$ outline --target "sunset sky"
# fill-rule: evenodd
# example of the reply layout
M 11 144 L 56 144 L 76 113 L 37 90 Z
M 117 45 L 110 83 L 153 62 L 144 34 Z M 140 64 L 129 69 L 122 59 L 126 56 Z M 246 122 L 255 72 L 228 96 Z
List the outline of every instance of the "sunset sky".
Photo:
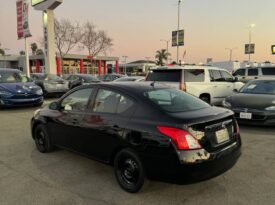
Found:
M 181 28 L 185 28 L 185 46 L 180 48 L 180 58 L 186 50 L 185 62 L 194 63 L 205 62 L 207 58 L 212 58 L 216 61 L 228 60 L 230 52 L 224 49 L 236 47 L 239 49 L 233 51 L 233 60 L 248 60 L 248 56 L 244 55 L 244 44 L 248 42 L 248 26 L 252 23 L 257 24 L 252 33 L 252 42 L 256 44 L 256 53 L 252 57 L 252 61 L 270 61 L 275 62 L 275 56 L 272 56 L 270 46 L 275 43 L 275 26 L 273 18 L 275 7 L 275 0 L 183 0 L 181 7 Z M 99 28 L 107 31 L 114 41 L 114 45 L 109 55 L 121 57 L 125 55 L 129 56 L 127 61 L 137 60 L 141 60 L 147 57 L 154 59 L 155 51 L 162 48 L 166 48 L 165 42 L 161 42 L 160 39 L 171 39 L 171 31 L 177 29 L 177 0 L 118 0 L 114 1 L 108 0 L 64 0 L 62 5 L 55 10 L 55 16 L 59 19 L 65 18 L 82 23 L 88 20 L 93 22 Z M 24 50 L 24 44 L 23 40 L 17 40 L 16 25 L 16 0 L 0 0 L 0 41 L 2 47 L 9 48 L 8 54 L 18 54 L 20 50 Z M 29 41 L 38 43 L 42 36 L 42 13 L 31 8 L 29 17 L 31 32 L 33 36 Z M 169 50 L 172 54 L 172 58 L 176 60 L 176 48 L 172 48 L 170 42 Z M 77 49 L 74 53 L 88 54 L 86 51 L 79 51 Z

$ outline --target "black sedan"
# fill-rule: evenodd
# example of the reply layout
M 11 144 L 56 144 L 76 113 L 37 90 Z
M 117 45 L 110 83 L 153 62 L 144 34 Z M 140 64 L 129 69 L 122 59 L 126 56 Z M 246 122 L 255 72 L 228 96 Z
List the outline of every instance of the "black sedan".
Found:
M 71 74 L 71 75 L 66 78 L 66 79 L 69 83 L 69 88 L 71 89 L 81 85 L 85 85 L 93 83 L 97 83 L 101 82 L 97 77 L 87 74 Z
M 145 83 L 102 83 L 77 87 L 66 94 L 56 102 L 51 103 L 48 107 L 36 111 L 31 121 L 31 131 L 38 150 L 43 153 L 51 151 L 55 147 L 65 148 L 114 166 L 115 175 L 120 186 L 128 192 L 137 192 L 143 185 L 145 176 L 150 178 L 161 177 L 175 177 L 179 180 L 201 180 L 216 176 L 231 168 L 237 161 L 241 153 L 241 140 L 238 126 L 232 111 L 222 108 L 212 107 L 199 99 L 181 91 L 159 84 L 147 82 Z
M 226 98 L 223 103 L 224 107 L 227 107 L 235 112 L 235 116 L 240 123 L 252 124 L 259 125 L 275 125 L 275 80 L 256 80 L 248 82 L 238 93 Z
M 59 96 L 63 94 L 69 90 L 68 81 L 65 80 L 58 76 L 53 74 L 39 73 L 32 73 L 31 76 L 35 83 L 42 88 L 45 97 L 46 96 L 51 96 L 49 95 Z

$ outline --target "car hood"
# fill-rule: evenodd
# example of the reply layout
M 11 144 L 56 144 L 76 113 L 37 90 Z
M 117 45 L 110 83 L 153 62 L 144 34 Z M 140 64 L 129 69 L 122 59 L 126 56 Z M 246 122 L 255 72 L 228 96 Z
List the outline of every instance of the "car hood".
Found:
M 241 108 L 258 109 L 263 110 L 267 107 L 271 106 L 275 106 L 275 95 L 259 94 L 253 94 L 240 93 L 236 94 L 226 98 L 226 101 L 230 102 L 230 105 L 231 103 L 233 109 L 236 108 Z
M 180 122 L 191 125 L 193 124 L 209 122 L 212 121 L 217 120 L 228 117 L 233 115 L 233 112 L 227 109 L 226 109 L 213 106 L 210 107 L 193 111 L 182 112 L 176 113 L 170 113 L 170 116 L 177 120 L 179 122 Z
M 36 90 L 40 88 L 38 87 L 32 82 L 27 82 L 29 83 L 1 83 L 0 85 L 0 89 L 1 89 L 14 93 L 31 93 L 33 90 L 34 89 Z

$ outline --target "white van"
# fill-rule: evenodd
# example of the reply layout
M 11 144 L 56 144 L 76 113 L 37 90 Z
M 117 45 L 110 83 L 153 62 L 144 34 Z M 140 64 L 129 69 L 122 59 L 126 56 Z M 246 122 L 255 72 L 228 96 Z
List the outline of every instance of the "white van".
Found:
M 241 82 L 236 82 L 237 79 L 230 74 L 227 70 L 214 67 L 206 66 L 190 66 L 188 65 L 183 67 L 178 66 L 168 67 L 160 67 L 150 70 L 146 78 L 146 81 L 162 82 L 169 85 L 174 87 L 185 91 L 195 96 L 196 96 L 209 103 L 218 105 L 222 103 L 223 99 L 233 94 L 233 92 L 239 90 L 244 84 Z

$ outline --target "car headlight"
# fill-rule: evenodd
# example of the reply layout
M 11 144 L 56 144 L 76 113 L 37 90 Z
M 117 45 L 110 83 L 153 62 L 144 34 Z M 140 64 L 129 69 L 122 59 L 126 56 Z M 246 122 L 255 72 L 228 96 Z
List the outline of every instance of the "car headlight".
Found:
M 11 92 L 3 90 L 0 90 L 0 96 L 9 97 L 13 95 Z
M 37 95 L 42 95 L 43 93 L 42 89 L 40 87 L 36 92 Z
M 275 106 L 270 106 L 266 108 L 265 109 L 265 110 L 270 111 L 275 111 Z
M 222 105 L 224 106 L 222 107 L 231 108 L 232 107 L 231 103 L 227 102 L 229 101 L 223 100 Z

